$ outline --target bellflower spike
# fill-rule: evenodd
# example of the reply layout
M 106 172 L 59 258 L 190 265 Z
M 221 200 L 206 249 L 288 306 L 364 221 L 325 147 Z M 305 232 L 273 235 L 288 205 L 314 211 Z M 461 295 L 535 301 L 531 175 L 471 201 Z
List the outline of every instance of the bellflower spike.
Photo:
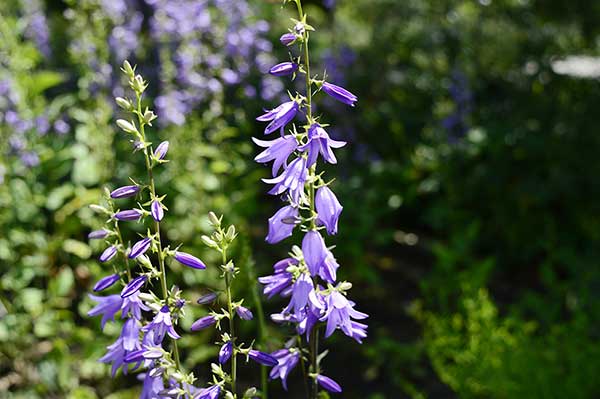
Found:
M 192 324 L 191 329 L 193 331 L 197 331 L 208 328 L 209 327 L 216 323 L 216 320 L 214 316 L 210 315 L 204 317 L 197 320 Z
M 102 254 L 101 254 L 99 258 L 100 262 L 106 262 L 110 260 L 116 255 L 117 251 L 117 247 L 113 245 L 104 250 Z
M 294 119 L 299 109 L 299 106 L 297 102 L 292 100 L 293 101 L 286 102 L 275 108 L 256 118 L 259 121 L 265 122 L 270 121 L 269 125 L 265 129 L 264 134 L 270 134 L 280 129 L 283 136 L 283 130 L 286 125 Z
M 278 64 L 274 66 L 269 70 L 269 74 L 280 77 L 285 76 L 291 75 L 297 71 L 299 67 L 297 63 L 291 62 L 284 62 Z
M 219 354 L 219 363 L 221 364 L 225 364 L 230 358 L 232 354 L 233 349 L 231 340 L 222 345 L 220 349 Z
M 130 259 L 134 259 L 141 255 L 143 255 L 150 247 L 152 243 L 152 238 L 148 237 L 145 238 L 135 243 L 132 248 L 128 256 Z
M 315 123 L 310 128 L 308 132 L 308 143 L 298 148 L 302 151 L 308 152 L 307 166 L 310 167 L 316 162 L 319 154 L 320 153 L 325 161 L 331 164 L 336 164 L 337 160 L 331 148 L 340 148 L 346 145 L 346 142 L 334 140 L 330 138 L 328 134 L 320 125 Z
M 241 305 L 236 307 L 236 312 L 241 319 L 244 320 L 251 320 L 253 319 L 253 315 L 251 311 L 247 308 Z
M 123 289 L 121 293 L 121 298 L 126 298 L 138 292 L 145 283 L 147 279 L 147 276 L 143 275 L 136 277 L 129 282 Z
M 248 355 L 251 359 L 260 364 L 271 367 L 279 365 L 278 364 L 278 360 L 272 356 L 263 352 L 261 352 L 257 350 L 251 349 L 248 353 Z
M 139 220 L 142 216 L 142 212 L 136 209 L 132 209 L 130 210 L 126 210 L 117 212 L 114 216 L 117 220 L 122 221 L 135 221 Z
M 105 297 L 92 295 L 90 293 L 89 297 L 93 300 L 98 303 L 95 307 L 88 312 L 88 316 L 93 316 L 102 315 L 101 327 L 103 329 L 105 325 L 108 320 L 114 320 L 115 315 L 121 308 L 123 300 L 119 295 L 110 295 Z
M 205 269 L 206 267 L 202 261 L 196 257 L 187 253 L 183 252 L 176 251 L 174 257 L 178 262 L 186 266 L 197 269 Z
M 296 351 L 292 351 L 288 349 L 281 349 L 271 354 L 279 363 L 271 369 L 269 376 L 271 380 L 278 378 L 281 379 L 283 388 L 287 391 L 287 379 L 289 374 L 296 366 L 299 360 L 300 356 L 300 352 Z
M 127 185 L 129 186 L 124 186 L 116 189 L 114 190 L 110 193 L 110 197 L 114 199 L 126 198 L 134 196 L 140 191 L 140 187 L 136 185 Z
M 282 35 L 279 40 L 285 46 L 289 46 L 293 44 L 297 39 L 297 37 L 295 34 L 291 33 L 286 33 Z
M 254 143 L 261 147 L 267 148 L 254 158 L 256 162 L 265 163 L 273 161 L 272 171 L 272 175 L 275 176 L 286 162 L 290 155 L 295 151 L 298 146 L 297 140 L 292 135 L 287 135 L 271 141 L 265 141 L 253 138 Z
M 328 250 L 322 237 L 319 232 L 315 230 L 311 230 L 305 234 L 302 243 L 302 250 L 304 258 L 311 276 L 316 276 L 319 272 L 320 269 L 328 254 Z
M 295 220 L 298 218 L 299 212 L 297 207 L 289 205 L 278 210 L 269 220 L 269 231 L 265 241 L 271 244 L 275 244 L 292 235 L 293 231 L 296 226 Z
M 116 283 L 120 278 L 121 277 L 117 274 L 112 274 L 101 279 L 97 282 L 93 288 L 93 291 L 98 292 L 106 289 L 110 287 Z
M 102 239 L 108 236 L 109 232 L 108 231 L 104 229 L 100 229 L 100 230 L 93 231 L 88 234 L 88 239 Z
M 318 217 L 318 222 L 326 227 L 327 232 L 331 235 L 337 234 L 339 217 L 343 209 L 336 196 L 326 185 L 318 189 L 315 196 L 315 204 Z
M 151 212 L 152 216 L 155 221 L 159 222 L 163 219 L 164 215 L 164 211 L 162 205 L 159 201 L 155 200 L 154 200 L 151 205 Z
M 322 375 L 318 375 L 316 379 L 317 379 L 318 384 L 328 391 L 334 393 L 341 393 L 342 389 L 340 385 L 332 379 L 326 376 Z
M 353 94 L 347 90 L 337 85 L 326 82 L 324 82 L 322 86 L 322 90 L 331 97 L 338 101 L 351 106 L 354 107 L 356 102 L 358 101 L 358 97 Z
M 326 339 L 339 327 L 346 335 L 355 339 L 359 342 L 366 336 L 365 326 L 359 323 L 354 323 L 350 318 L 360 320 L 368 317 L 368 315 L 354 309 L 354 303 L 350 302 L 346 297 L 339 292 L 333 291 L 330 295 L 325 298 L 326 308 L 326 312 L 320 319 L 320 321 L 328 320 L 325 335 Z
M 304 189 L 304 184 L 307 179 L 308 173 L 306 162 L 306 159 L 302 158 L 297 158 L 291 162 L 283 172 L 277 177 L 270 179 L 263 179 L 263 182 L 270 184 L 274 184 L 274 186 L 269 192 L 269 194 L 276 195 L 282 194 L 287 190 L 289 190 L 292 200 L 296 203 L 298 203 L 300 196 Z
M 283 291 L 292 285 L 292 274 L 285 270 L 291 265 L 297 265 L 298 261 L 293 258 L 287 258 L 277 262 L 274 266 L 275 274 L 269 276 L 261 277 L 258 279 L 261 284 L 265 285 L 263 293 L 269 298 Z
M 174 329 L 171 318 L 169 307 L 165 305 L 160 310 L 156 315 L 152 321 L 152 322 L 143 327 L 141 331 L 147 332 L 151 330 L 154 331 L 155 337 L 154 345 L 159 345 L 163 340 L 166 334 L 167 334 L 172 338 L 176 340 L 181 338 Z
M 163 160 L 165 157 L 168 151 L 169 147 L 169 142 L 167 141 L 162 141 L 158 146 L 154 152 L 154 157 L 159 160 Z

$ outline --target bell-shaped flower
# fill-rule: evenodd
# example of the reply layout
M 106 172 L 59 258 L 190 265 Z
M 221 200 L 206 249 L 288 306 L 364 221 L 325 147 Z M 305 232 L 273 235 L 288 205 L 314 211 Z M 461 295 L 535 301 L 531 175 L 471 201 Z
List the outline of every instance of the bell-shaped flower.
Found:
M 122 367 L 123 374 L 127 374 L 130 367 L 124 359 L 131 353 L 141 349 L 141 345 L 139 341 L 139 325 L 137 321 L 133 319 L 129 319 L 124 324 L 120 336 L 114 343 L 107 347 L 107 353 L 99 359 L 100 362 L 105 363 L 112 363 L 111 373 L 114 378 L 118 369 Z M 136 369 L 140 365 L 139 361 L 138 364 L 132 366 L 132 370 Z
M 358 101 L 358 97 L 352 93 L 345 89 L 337 85 L 326 82 L 324 82 L 322 86 L 322 90 L 331 97 L 338 101 L 351 106 L 354 107 L 356 102 Z
M 138 320 L 141 320 L 141 311 L 150 311 L 150 308 L 144 304 L 142 300 L 139 297 L 139 290 L 138 290 L 123 298 L 123 302 L 121 307 L 122 313 L 122 318 L 124 318 L 128 315 Z
M 268 221 L 269 227 L 269 231 L 265 241 L 271 244 L 275 244 L 292 235 L 293 231 L 296 226 L 299 213 L 298 208 L 292 205 L 288 205 L 278 210 Z
M 298 146 L 297 140 L 291 135 L 286 135 L 270 141 L 266 141 L 252 138 L 255 144 L 266 149 L 264 150 L 253 159 L 257 162 L 264 163 L 274 161 L 272 167 L 272 175 L 275 176 L 286 162 L 290 155 L 295 151 Z
M 318 384 L 325 389 L 330 392 L 335 393 L 341 393 L 342 389 L 340 385 L 332 379 L 326 376 L 322 375 L 319 374 L 316 379 Z
M 290 197 L 294 203 L 298 203 L 300 196 L 304 189 L 304 185 L 308 176 L 308 171 L 305 158 L 299 157 L 292 161 L 279 176 L 271 179 L 261 179 L 268 184 L 274 184 L 274 186 L 268 193 L 272 195 L 279 195 L 289 190 Z
M 265 285 L 263 292 L 269 298 L 281 292 L 291 286 L 292 280 L 292 274 L 286 270 L 289 266 L 298 264 L 297 260 L 293 258 L 287 258 L 277 262 L 274 266 L 274 274 L 272 275 L 261 277 L 258 279 L 261 284 Z
M 281 349 L 270 354 L 278 361 L 278 364 L 271 369 L 269 376 L 271 380 L 279 378 L 282 382 L 282 385 L 287 392 L 287 379 L 289 374 L 296 366 L 299 360 L 300 356 L 300 352 L 297 350 Z
M 286 102 L 256 118 L 259 121 L 266 122 L 270 121 L 269 125 L 265 128 L 264 134 L 270 134 L 277 130 L 280 130 L 283 136 L 283 131 L 286 125 L 294 119 L 299 109 L 299 106 L 297 102 L 292 100 L 293 101 Z
M 328 233 L 331 235 L 337 234 L 339 217 L 343 209 L 334 193 L 326 186 L 321 186 L 317 191 L 315 197 L 315 205 L 318 216 L 317 223 L 324 225 Z
M 212 386 L 208 388 L 201 389 L 198 393 L 197 396 L 194 396 L 195 399 L 218 399 L 220 395 L 221 389 L 220 385 L 217 384 Z
M 305 273 L 301 273 L 293 284 L 292 293 L 290 301 L 284 311 L 294 314 L 299 320 L 302 316 L 302 312 L 309 302 L 309 296 L 314 290 L 314 286 L 310 277 Z
M 226 341 L 228 342 L 224 343 L 220 349 L 219 353 L 219 357 L 218 359 L 220 364 L 225 364 L 230 358 L 232 354 L 233 350 L 233 346 L 231 341 Z
M 329 295 L 325 297 L 326 311 L 319 321 L 327 321 L 325 336 L 327 339 L 338 327 L 348 336 L 353 338 L 359 342 L 366 336 L 366 327 L 360 323 L 353 323 L 353 319 L 359 320 L 367 318 L 367 314 L 354 310 L 354 303 L 349 301 L 344 295 L 337 291 L 333 291 Z
M 304 145 L 299 147 L 299 151 L 308 152 L 307 166 L 310 167 L 316 162 L 319 154 L 319 152 L 325 161 L 331 164 L 336 164 L 337 160 L 331 148 L 340 148 L 346 145 L 346 142 L 342 141 L 337 141 L 330 138 L 328 134 L 319 124 L 315 123 L 309 128 L 308 135 L 308 142 Z
M 123 301 L 120 295 L 116 294 L 107 296 L 96 296 L 91 294 L 88 296 L 98 304 L 88 312 L 88 316 L 93 316 L 102 315 L 101 327 L 103 328 L 108 320 L 114 321 L 114 316 L 121 308 Z
M 179 334 L 178 335 L 173 326 L 170 312 L 169 307 L 165 305 L 160 310 L 155 316 L 153 320 L 148 324 L 142 328 L 142 331 L 147 332 L 151 330 L 154 331 L 155 337 L 155 343 L 156 345 L 160 344 L 163 340 L 167 333 L 172 339 L 177 339 L 181 338 Z
M 302 250 L 305 261 L 311 275 L 315 277 L 318 273 L 329 252 L 322 237 L 319 232 L 315 230 L 311 230 L 305 234 L 302 243 Z
M 276 366 L 278 363 L 277 359 L 276 359 L 272 356 L 266 353 L 256 350 L 252 349 L 248 352 L 248 356 L 254 361 L 260 364 L 271 367 Z

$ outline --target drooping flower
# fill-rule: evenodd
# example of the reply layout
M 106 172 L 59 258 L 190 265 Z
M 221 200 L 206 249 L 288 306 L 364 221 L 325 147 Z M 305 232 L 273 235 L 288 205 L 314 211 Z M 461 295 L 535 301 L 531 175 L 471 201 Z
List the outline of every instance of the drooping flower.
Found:
M 266 353 L 256 350 L 252 349 L 248 352 L 248 356 L 254 361 L 258 363 L 263 365 L 272 367 L 278 365 L 278 363 L 277 359 L 270 355 Z
M 142 328 L 142 331 L 147 332 L 151 330 L 154 331 L 155 340 L 154 344 L 159 345 L 162 341 L 167 333 L 172 339 L 177 339 L 181 338 L 179 334 L 175 331 L 172 322 L 169 307 L 165 305 L 160 310 L 155 316 L 153 320 L 148 324 Z
M 308 152 L 307 166 L 310 167 L 316 162 L 319 154 L 319 152 L 325 161 L 331 164 L 336 164 L 337 160 L 331 148 L 340 148 L 346 145 L 346 142 L 334 140 L 330 138 L 328 134 L 319 124 L 315 123 L 310 128 L 308 132 L 308 142 L 299 148 L 299 150 Z
M 337 272 L 339 265 L 333 254 L 330 250 L 327 250 L 327 254 L 325 259 L 322 264 L 319 270 L 319 276 L 324 280 L 332 284 L 334 284 L 336 280 Z
M 266 112 L 266 113 L 256 118 L 259 121 L 267 122 L 270 121 L 269 125 L 265 129 L 264 134 L 269 134 L 275 132 L 276 130 L 280 130 L 283 137 L 283 130 L 286 125 L 293 120 L 300 107 L 296 101 L 290 101 L 282 104 L 276 108 Z
M 269 220 L 269 231 L 265 241 L 271 244 L 275 244 L 292 235 L 293 231 L 296 226 L 299 212 L 297 207 L 289 205 L 278 210 Z
M 353 319 L 361 320 L 367 318 L 367 314 L 354 310 L 354 303 L 350 302 L 344 295 L 337 291 L 333 291 L 329 295 L 325 297 L 326 311 L 319 321 L 327 321 L 325 337 L 329 337 L 338 327 L 348 336 L 353 338 L 359 342 L 366 336 L 366 325 L 359 323 L 353 323 Z
M 137 351 L 141 348 L 141 344 L 139 342 L 139 326 L 136 320 L 132 319 L 128 319 L 124 325 L 120 336 L 113 344 L 107 347 L 107 353 L 98 361 L 105 363 L 112 363 L 111 373 L 113 377 L 121 366 L 125 366 L 122 369 L 124 375 L 128 373 L 129 366 L 125 361 L 126 356 L 131 352 Z M 132 369 L 136 369 L 140 363 L 133 366 Z
M 287 258 L 277 262 L 274 266 L 275 273 L 272 275 L 261 277 L 258 279 L 261 284 L 265 285 L 263 292 L 269 298 L 287 289 L 292 284 L 292 274 L 285 270 L 291 265 L 297 265 L 298 261 L 293 258 Z
M 318 216 L 317 221 L 325 226 L 328 233 L 331 235 L 337 234 L 339 217 L 343 209 L 334 193 L 326 186 L 322 186 L 317 191 L 315 197 L 315 205 Z
M 98 303 L 95 307 L 88 312 L 88 316 L 92 316 L 102 315 L 101 327 L 103 329 L 107 321 L 110 320 L 114 321 L 114 316 L 121 308 L 123 301 L 120 295 L 116 294 L 107 296 L 96 296 L 90 294 L 89 297 L 93 300 Z
M 319 374 L 316 378 L 318 384 L 328 391 L 334 393 L 341 393 L 342 389 L 340 385 L 332 379 L 326 376 L 322 375 Z
M 164 387 L 163 380 L 161 375 L 154 376 L 151 369 L 150 371 L 142 374 L 138 375 L 138 379 L 143 379 L 143 385 L 141 394 L 139 399 L 155 399 L 159 397 L 159 392 L 165 389 Z
M 328 82 L 324 82 L 322 86 L 322 90 L 331 97 L 338 101 L 351 106 L 354 107 L 356 102 L 358 101 L 358 97 L 347 90 L 339 86 L 332 84 Z
M 270 354 L 278 361 L 278 364 L 271 369 L 269 376 L 271 380 L 278 378 L 282 380 L 282 385 L 287 392 L 287 379 L 290 373 L 296 366 L 299 360 L 300 356 L 300 352 L 296 350 L 285 349 L 281 349 Z
M 328 250 L 322 237 L 319 232 L 315 230 L 311 230 L 305 234 L 302 243 L 302 250 L 306 264 L 311 275 L 312 276 L 316 276 L 319 272 L 320 269 L 328 254 Z
M 151 207 L 151 212 L 152 216 L 155 221 L 159 222 L 163 219 L 164 215 L 164 210 L 160 201 L 156 200 L 152 202 Z
M 110 287 L 116 283 L 120 278 L 119 274 L 112 274 L 101 279 L 94 285 L 93 290 L 93 291 L 98 292 L 106 289 Z
M 196 257 L 190 254 L 184 252 L 176 251 L 174 257 L 178 262 L 186 266 L 197 269 L 205 269 L 206 265 L 202 261 Z
M 224 364 L 229 360 L 231 356 L 233 351 L 232 343 L 233 342 L 229 341 L 225 343 L 224 343 L 220 349 L 219 354 L 219 362 L 220 364 Z
M 113 245 L 104 250 L 100 256 L 99 258 L 100 262 L 106 262 L 110 260 L 116 255 L 117 251 L 117 246 Z
M 123 221 L 136 221 L 140 219 L 143 215 L 144 214 L 140 211 L 136 209 L 133 209 L 129 210 L 125 210 L 117 212 L 114 216 L 116 220 Z
M 134 259 L 141 255 L 143 255 L 150 247 L 152 243 L 152 239 L 151 237 L 147 237 L 135 243 L 132 248 L 128 256 L 130 259 Z
M 198 396 L 194 396 L 195 399 L 218 399 L 221 391 L 220 385 L 214 385 L 210 387 L 202 389 L 199 391 Z
M 241 319 L 246 320 L 251 320 L 253 319 L 253 315 L 251 311 L 247 308 L 241 305 L 236 307 L 236 312 Z
M 192 324 L 191 329 L 193 331 L 198 331 L 209 327 L 216 323 L 216 320 L 214 316 L 210 315 L 208 315 L 197 320 Z
M 308 172 L 305 158 L 300 157 L 291 162 L 279 176 L 271 179 L 261 179 L 268 184 L 274 184 L 274 186 L 268 193 L 274 195 L 279 195 L 288 190 L 291 197 L 294 203 L 298 203 L 300 197 L 304 189 L 304 184 L 308 176 Z
M 121 293 L 121 298 L 126 298 L 138 292 L 145 283 L 146 282 L 148 277 L 145 275 L 140 275 L 131 280 L 123 289 Z
M 272 175 L 275 176 L 286 162 L 290 155 L 295 151 L 298 146 L 297 140 L 291 135 L 283 136 L 271 141 L 265 141 L 253 138 L 254 143 L 266 149 L 259 154 L 254 158 L 256 162 L 265 163 L 273 161 L 272 171 Z
M 291 300 L 285 310 L 287 312 L 293 313 L 298 319 L 302 319 L 302 313 L 309 301 L 309 296 L 314 290 L 313 282 L 310 278 L 307 273 L 302 273 L 296 280 L 293 285 L 292 290 Z
M 140 191 L 140 187 L 137 185 L 127 185 L 129 186 L 124 186 L 116 189 L 114 190 L 110 193 L 110 197 L 114 199 L 126 198 L 134 196 Z
M 294 73 L 298 70 L 298 64 L 294 62 L 284 62 L 276 65 L 271 68 L 270 67 L 269 73 L 274 76 L 286 76 L 290 75 Z

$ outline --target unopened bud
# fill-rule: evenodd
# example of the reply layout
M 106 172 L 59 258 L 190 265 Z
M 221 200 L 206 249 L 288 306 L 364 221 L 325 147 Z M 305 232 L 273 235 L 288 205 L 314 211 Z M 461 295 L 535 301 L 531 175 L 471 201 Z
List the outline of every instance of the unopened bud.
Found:
M 215 213 L 211 211 L 208 215 L 210 223 L 215 227 L 220 226 L 221 222 L 221 219 L 217 217 Z
M 127 111 L 131 111 L 133 107 L 131 102 L 127 99 L 121 97 L 117 97 L 115 100 L 118 106 L 124 110 Z

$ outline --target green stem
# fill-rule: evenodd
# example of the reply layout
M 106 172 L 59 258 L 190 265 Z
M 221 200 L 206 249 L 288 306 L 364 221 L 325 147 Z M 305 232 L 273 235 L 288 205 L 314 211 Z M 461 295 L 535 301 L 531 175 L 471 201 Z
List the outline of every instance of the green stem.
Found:
M 232 277 L 228 270 L 226 270 L 227 261 L 226 246 L 224 246 L 222 250 L 222 260 L 224 268 L 228 306 L 229 316 L 229 330 L 233 353 L 231 359 L 231 389 L 235 398 L 236 392 L 237 366 L 237 354 L 235 334 L 234 311 L 232 301 Z
M 118 240 L 122 248 L 125 248 L 124 241 L 123 241 L 121 232 L 118 223 L 118 222 L 115 218 L 115 223 L 114 225 Z M 131 281 L 132 277 L 128 256 L 127 257 L 124 253 L 124 257 L 126 266 L 128 281 Z
M 298 349 L 299 347 L 300 353 L 300 359 L 303 376 L 304 386 L 306 397 L 309 398 L 308 376 L 307 373 L 304 357 L 302 339 L 301 335 L 297 335 Z
M 266 345 L 267 332 L 266 331 L 266 322 L 263 308 L 259 293 L 257 284 L 254 283 L 251 291 L 256 308 L 259 327 L 259 337 L 262 345 Z M 262 399 L 268 399 L 268 370 L 267 366 L 261 365 L 261 385 Z M 254 262 L 250 258 L 247 264 L 248 281 L 255 282 L 257 281 L 255 272 L 254 271 Z
M 160 270 L 160 276 L 163 298 L 166 302 L 168 298 L 168 293 L 166 271 L 164 261 L 164 257 L 161 240 L 160 227 L 160 223 L 156 220 L 154 224 L 157 245 L 158 249 L 158 258 Z M 152 199 L 156 197 L 155 184 L 153 174 L 153 169 L 148 152 L 148 148 L 144 146 L 144 154 L 147 172 L 148 172 L 149 186 Z M 137 93 L 137 112 L 140 129 L 141 138 L 144 143 L 146 142 L 145 133 L 145 123 L 142 116 L 141 98 L 141 94 Z M 181 366 L 178 348 L 176 340 L 171 338 L 174 357 L 177 369 L 181 371 Z

